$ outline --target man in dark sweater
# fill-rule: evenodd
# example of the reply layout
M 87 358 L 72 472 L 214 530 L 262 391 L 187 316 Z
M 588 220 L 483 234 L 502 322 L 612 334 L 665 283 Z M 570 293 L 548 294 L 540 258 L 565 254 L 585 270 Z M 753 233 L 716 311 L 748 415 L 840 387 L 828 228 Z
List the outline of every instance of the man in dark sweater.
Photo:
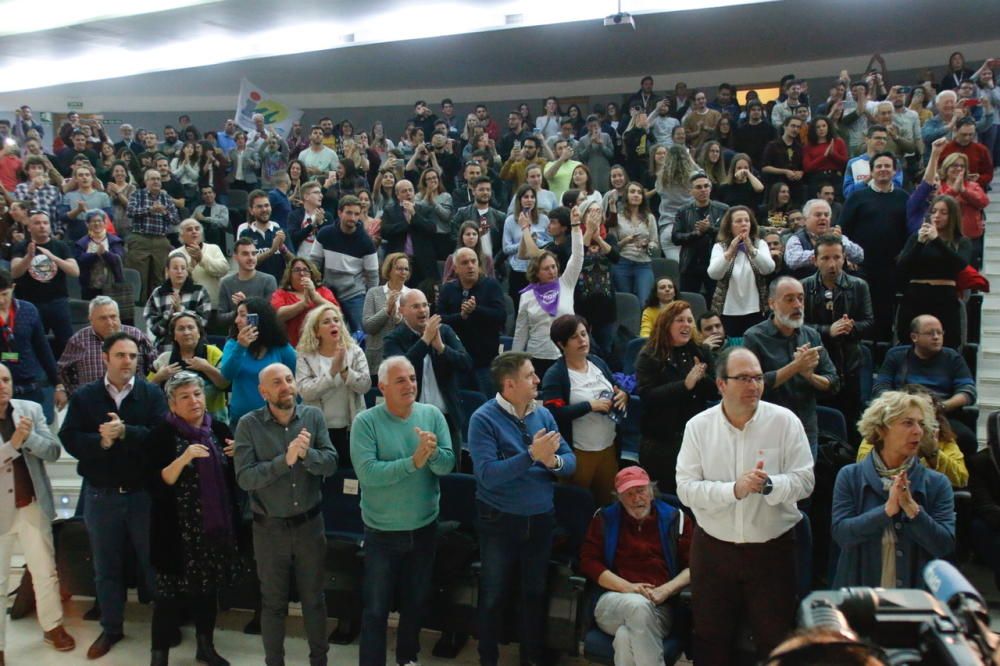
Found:
M 412 289 L 400 297 L 399 309 L 404 321 L 384 338 L 384 358 L 399 355 L 405 356 L 415 368 L 419 402 L 431 404 L 440 409 L 445 415 L 452 441 L 456 443 L 461 442 L 465 424 L 458 387 L 458 376 L 472 371 L 472 359 L 451 327 L 442 323 L 441 315 L 432 315 L 425 295 L 418 289 Z
M 764 118 L 764 110 L 762 105 L 759 101 L 755 100 L 748 103 L 747 108 L 747 122 L 738 126 L 734 131 L 735 148 L 739 152 L 746 153 L 751 159 L 755 169 L 759 170 L 762 165 L 762 158 L 765 146 L 775 138 L 776 133 L 774 128 Z
M 711 200 L 712 182 L 704 172 L 698 172 L 690 178 L 693 201 L 681 207 L 677 212 L 676 221 L 672 234 L 672 242 L 681 247 L 680 264 L 680 290 L 699 293 L 705 297 L 706 302 L 711 302 L 715 287 L 715 281 L 710 279 L 707 274 L 712 248 L 715 243 L 721 221 L 729 205 Z
M 748 329 L 744 336 L 744 345 L 757 356 L 764 372 L 765 398 L 794 412 L 802 422 L 815 461 L 818 447 L 818 430 L 816 410 L 816 400 L 819 393 L 836 393 L 839 388 L 839 377 L 822 343 L 820 334 L 813 328 L 804 324 L 804 290 L 798 280 L 787 276 L 770 283 L 769 304 L 773 317 Z
M 497 281 L 482 274 L 477 254 L 472 248 L 461 248 L 456 251 L 454 260 L 457 279 L 443 285 L 440 292 L 438 310 L 443 322 L 453 329 L 472 358 L 475 377 L 469 377 L 465 385 L 476 389 L 488 398 L 496 392 L 490 377 L 489 367 L 492 360 L 496 357 L 499 345 L 499 336 L 505 324 L 506 314 L 502 288 Z
M 85 520 L 93 553 L 97 597 L 101 610 L 102 633 L 88 650 L 87 659 L 101 658 L 122 638 L 125 591 L 124 553 L 127 541 L 135 549 L 140 587 L 153 594 L 154 576 L 150 561 L 150 497 L 145 487 L 146 439 L 151 429 L 161 421 L 166 412 L 166 401 L 160 388 L 136 376 L 139 352 L 136 340 L 121 331 L 105 338 L 102 349 L 107 371 L 104 377 L 80 388 L 72 395 L 60 435 L 64 448 L 79 461 L 77 470 L 86 482 Z
M 870 288 L 875 320 L 872 335 L 876 341 L 890 341 L 892 336 L 893 310 L 896 287 L 896 261 L 907 239 L 906 213 L 907 193 L 893 184 L 896 167 L 894 156 L 886 151 L 872 157 L 872 175 L 868 186 L 854 193 L 847 199 L 839 220 L 843 233 L 864 249 L 863 271 Z

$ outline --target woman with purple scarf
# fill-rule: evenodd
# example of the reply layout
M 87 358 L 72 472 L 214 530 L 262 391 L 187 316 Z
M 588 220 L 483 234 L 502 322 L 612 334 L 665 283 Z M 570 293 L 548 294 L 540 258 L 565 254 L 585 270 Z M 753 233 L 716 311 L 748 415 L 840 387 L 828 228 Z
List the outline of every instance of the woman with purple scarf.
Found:
M 241 524 L 236 495 L 236 485 L 231 457 L 234 445 L 231 432 L 225 424 L 213 420 L 206 411 L 203 379 L 191 372 L 183 371 L 172 376 L 166 384 L 169 412 L 165 420 L 150 433 L 149 482 L 153 505 L 151 520 L 151 541 L 152 561 L 156 574 L 156 594 L 152 623 L 152 666 L 166 665 L 172 638 L 176 636 L 180 608 L 190 608 L 196 628 L 197 647 L 196 662 L 210 666 L 228 666 L 229 662 L 215 652 L 213 638 L 219 590 L 233 584 L 243 572 L 237 545 L 237 532 Z
M 523 351 L 530 354 L 536 374 L 542 378 L 546 370 L 561 357 L 561 351 L 552 341 L 550 335 L 551 323 L 557 316 L 574 313 L 574 292 L 582 269 L 584 256 L 583 237 L 579 210 L 574 207 L 571 219 L 571 256 L 561 276 L 558 259 L 551 251 L 543 251 L 532 259 L 526 271 L 528 285 L 520 291 L 520 304 L 518 310 L 512 347 L 512 351 Z

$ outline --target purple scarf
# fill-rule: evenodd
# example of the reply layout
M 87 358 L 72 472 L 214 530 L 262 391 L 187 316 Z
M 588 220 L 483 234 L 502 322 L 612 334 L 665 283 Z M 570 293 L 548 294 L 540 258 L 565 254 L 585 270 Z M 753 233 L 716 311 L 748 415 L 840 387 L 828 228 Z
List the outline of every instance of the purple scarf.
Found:
M 203 530 L 207 537 L 222 540 L 230 539 L 234 533 L 231 519 L 229 496 L 223 461 L 225 455 L 216 441 L 211 429 L 212 419 L 206 412 L 200 427 L 195 428 L 171 412 L 166 417 L 166 422 L 175 428 L 180 436 L 192 443 L 202 444 L 208 448 L 210 455 L 204 458 L 195 458 L 194 463 L 198 476 L 198 480 Z
M 537 302 L 543 310 L 550 316 L 555 317 L 558 309 L 560 293 L 560 284 L 558 280 L 554 280 L 546 283 L 531 283 L 518 292 L 522 294 L 529 291 L 533 292 Z

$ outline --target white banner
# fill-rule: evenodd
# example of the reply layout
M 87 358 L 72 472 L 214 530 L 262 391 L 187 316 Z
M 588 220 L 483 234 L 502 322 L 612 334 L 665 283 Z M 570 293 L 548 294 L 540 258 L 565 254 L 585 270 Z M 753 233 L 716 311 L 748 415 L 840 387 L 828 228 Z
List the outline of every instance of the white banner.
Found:
M 269 95 L 261 89 L 244 78 L 241 82 L 240 91 L 236 106 L 235 121 L 238 126 L 247 131 L 256 129 L 252 119 L 254 114 L 259 113 L 263 115 L 266 128 L 275 130 L 282 138 L 287 135 L 293 123 L 301 119 L 303 113 L 301 109 L 289 107 Z

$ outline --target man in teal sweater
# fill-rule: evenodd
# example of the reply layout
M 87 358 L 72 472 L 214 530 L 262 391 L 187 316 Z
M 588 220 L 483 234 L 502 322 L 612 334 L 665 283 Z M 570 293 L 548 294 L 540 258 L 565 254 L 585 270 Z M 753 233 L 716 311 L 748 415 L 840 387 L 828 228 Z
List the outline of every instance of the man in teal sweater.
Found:
M 365 568 L 359 664 L 384 664 L 386 655 L 386 623 L 393 601 L 398 595 L 400 616 L 397 635 L 396 664 L 416 663 L 419 650 L 419 634 L 429 594 L 435 551 L 435 537 L 440 498 L 439 477 L 453 471 L 455 459 L 447 423 L 441 411 L 432 405 L 417 403 L 417 380 L 415 368 L 405 356 L 390 356 L 378 368 L 378 384 L 386 402 L 361 413 L 351 427 L 351 459 L 361 487 L 361 508 L 365 529 L 364 546 Z

